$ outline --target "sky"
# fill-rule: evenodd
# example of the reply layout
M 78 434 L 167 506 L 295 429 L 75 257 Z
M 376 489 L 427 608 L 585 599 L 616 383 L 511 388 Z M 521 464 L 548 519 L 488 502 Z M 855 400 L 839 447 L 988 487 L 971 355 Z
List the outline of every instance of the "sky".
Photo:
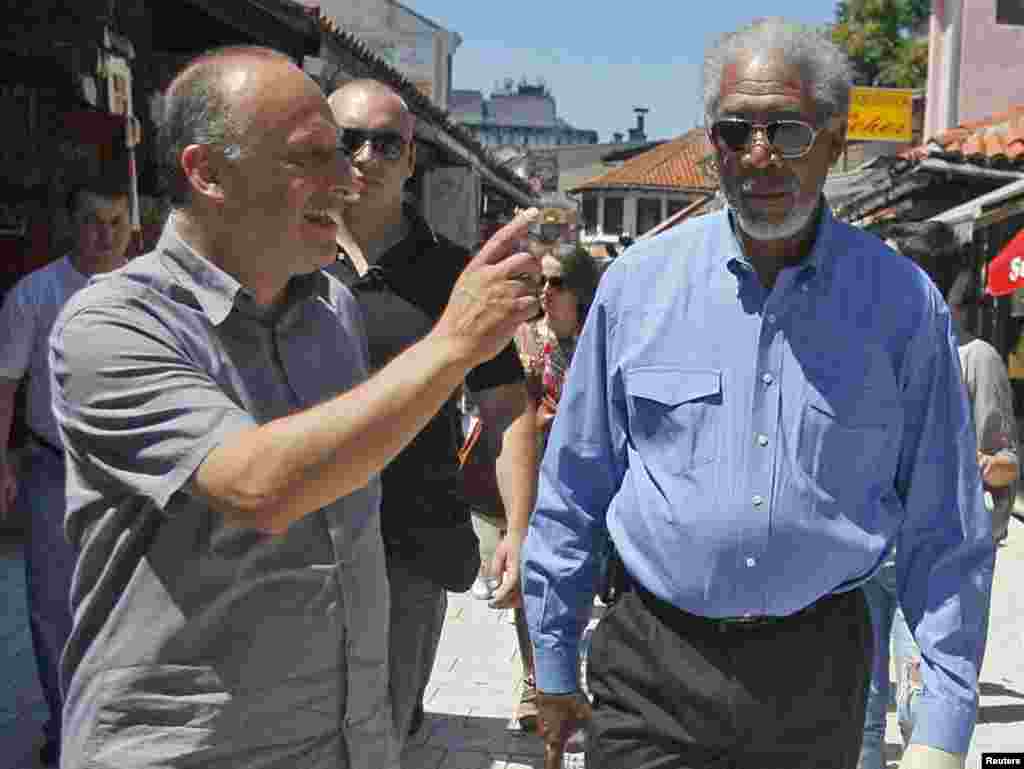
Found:
M 774 0 L 768 4 L 727 0 L 635 0 L 631 2 L 598 0 L 402 0 L 404 5 L 462 36 L 463 42 L 453 57 L 453 88 L 482 90 L 487 97 L 497 81 L 544 78 L 556 101 L 558 115 L 577 128 L 598 130 L 600 142 L 611 141 L 613 131 L 626 132 L 637 123 L 633 107 L 649 107 L 645 125 L 648 139 L 670 139 L 702 123 L 701 62 L 707 44 L 758 16 L 777 15 L 798 22 L 818 25 L 834 21 L 835 0 Z

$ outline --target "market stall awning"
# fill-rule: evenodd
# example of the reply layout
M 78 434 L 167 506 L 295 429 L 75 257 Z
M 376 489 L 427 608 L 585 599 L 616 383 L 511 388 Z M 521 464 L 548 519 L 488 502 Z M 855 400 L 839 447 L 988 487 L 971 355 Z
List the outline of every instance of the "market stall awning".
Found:
M 989 264 L 987 270 L 986 291 L 989 295 L 998 297 L 1013 294 L 1018 288 L 1024 288 L 1024 230 L 1021 230 Z

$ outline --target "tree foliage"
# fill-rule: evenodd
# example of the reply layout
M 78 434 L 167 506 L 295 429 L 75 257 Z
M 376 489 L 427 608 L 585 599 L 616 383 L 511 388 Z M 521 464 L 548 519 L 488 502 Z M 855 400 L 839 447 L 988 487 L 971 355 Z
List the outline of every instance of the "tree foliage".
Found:
M 927 39 L 917 36 L 930 15 L 930 0 L 841 0 L 836 7 L 836 22 L 831 28 L 831 37 L 848 55 L 856 70 L 856 83 L 861 85 L 916 88 L 924 86 L 927 76 L 928 46 Z

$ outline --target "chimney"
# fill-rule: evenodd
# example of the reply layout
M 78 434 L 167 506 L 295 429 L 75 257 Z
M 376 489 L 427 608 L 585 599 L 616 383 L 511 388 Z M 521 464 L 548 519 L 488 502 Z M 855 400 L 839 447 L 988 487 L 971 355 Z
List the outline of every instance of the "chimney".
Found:
M 642 143 L 647 140 L 645 132 L 645 116 L 650 110 L 645 107 L 633 107 L 637 117 L 637 126 L 629 131 L 630 138 L 630 142 Z
M 621 132 L 613 132 L 613 141 L 616 145 L 622 143 L 624 136 L 625 135 Z

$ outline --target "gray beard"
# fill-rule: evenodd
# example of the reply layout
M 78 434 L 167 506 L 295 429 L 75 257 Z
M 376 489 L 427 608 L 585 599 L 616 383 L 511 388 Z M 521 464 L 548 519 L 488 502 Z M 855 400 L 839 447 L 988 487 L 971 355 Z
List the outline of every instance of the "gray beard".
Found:
M 726 190 L 726 197 L 741 229 L 747 236 L 754 240 L 761 241 L 781 240 L 795 237 L 805 228 L 817 209 L 824 183 L 823 181 L 815 196 L 810 204 L 793 208 L 783 221 L 777 224 L 760 221 L 750 221 L 745 215 L 737 197 L 730 191 Z

